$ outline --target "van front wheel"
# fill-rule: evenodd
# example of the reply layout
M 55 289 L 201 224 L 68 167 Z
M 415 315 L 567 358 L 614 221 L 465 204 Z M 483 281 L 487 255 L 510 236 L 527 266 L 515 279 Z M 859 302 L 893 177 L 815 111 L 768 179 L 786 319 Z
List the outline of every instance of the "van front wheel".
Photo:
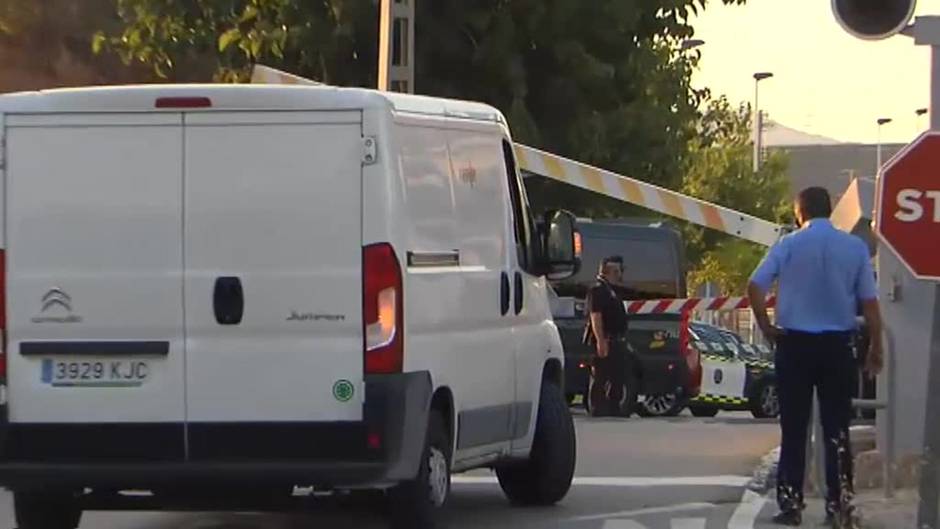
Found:
M 79 524 L 82 512 L 73 497 L 67 494 L 14 492 L 14 503 L 15 519 L 18 529 L 75 529 Z
M 560 389 L 556 384 L 546 381 L 542 385 L 533 443 L 529 459 L 525 462 L 510 464 L 496 468 L 499 484 L 510 502 L 517 505 L 551 505 L 557 503 L 567 494 L 572 482 L 576 459 L 576 440 L 573 421 Z

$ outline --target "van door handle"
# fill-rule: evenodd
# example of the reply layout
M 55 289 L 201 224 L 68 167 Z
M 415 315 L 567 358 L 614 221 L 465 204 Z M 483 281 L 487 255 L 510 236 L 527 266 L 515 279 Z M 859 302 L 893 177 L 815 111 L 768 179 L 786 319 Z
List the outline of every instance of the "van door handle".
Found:
M 244 299 L 243 290 L 240 278 L 236 277 L 219 277 L 216 279 L 213 296 L 213 305 L 216 321 L 221 325 L 238 325 L 242 320 L 244 308 Z
M 508 275 L 504 270 L 501 275 L 500 296 L 501 315 L 504 316 L 509 312 L 510 306 L 510 283 Z
M 524 296 L 523 279 L 521 273 L 517 271 L 514 277 L 514 308 L 516 316 L 520 314 L 524 305 Z

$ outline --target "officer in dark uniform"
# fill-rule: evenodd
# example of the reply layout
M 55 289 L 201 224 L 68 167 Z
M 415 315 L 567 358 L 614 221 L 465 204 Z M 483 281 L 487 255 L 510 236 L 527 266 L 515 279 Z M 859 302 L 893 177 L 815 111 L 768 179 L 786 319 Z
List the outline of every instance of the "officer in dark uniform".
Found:
M 589 328 L 586 334 L 595 347 L 595 354 L 593 360 L 593 374 L 594 378 L 589 397 L 591 401 L 591 415 L 596 416 L 629 414 L 629 410 L 621 410 L 626 365 L 627 345 L 626 341 L 627 317 L 623 302 L 618 293 L 623 274 L 623 258 L 619 256 L 611 256 L 602 260 L 597 281 L 588 294 L 587 304 L 589 312 Z

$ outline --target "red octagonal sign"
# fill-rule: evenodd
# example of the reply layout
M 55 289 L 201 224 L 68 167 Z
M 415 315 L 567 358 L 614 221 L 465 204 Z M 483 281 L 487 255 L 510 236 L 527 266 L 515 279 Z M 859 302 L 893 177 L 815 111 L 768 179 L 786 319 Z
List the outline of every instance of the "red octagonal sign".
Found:
M 884 167 L 878 186 L 876 209 L 876 230 L 882 239 L 917 278 L 940 280 L 940 132 L 926 132 L 891 159 Z

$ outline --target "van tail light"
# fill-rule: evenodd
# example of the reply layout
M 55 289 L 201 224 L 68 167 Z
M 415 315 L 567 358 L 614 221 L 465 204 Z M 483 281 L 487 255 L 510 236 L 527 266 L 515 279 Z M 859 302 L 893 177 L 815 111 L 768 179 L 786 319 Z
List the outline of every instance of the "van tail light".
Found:
M 376 374 L 399 373 L 403 368 L 403 302 L 402 271 L 393 247 L 388 242 L 366 246 L 363 251 L 363 313 L 365 368 L 365 374 Z
M 700 391 L 702 383 L 702 368 L 700 358 L 700 352 L 692 345 L 689 328 L 690 315 L 688 311 L 683 311 L 680 320 L 679 342 L 681 354 L 684 358 L 687 365 L 690 379 L 689 388 L 692 395 L 697 395 Z

